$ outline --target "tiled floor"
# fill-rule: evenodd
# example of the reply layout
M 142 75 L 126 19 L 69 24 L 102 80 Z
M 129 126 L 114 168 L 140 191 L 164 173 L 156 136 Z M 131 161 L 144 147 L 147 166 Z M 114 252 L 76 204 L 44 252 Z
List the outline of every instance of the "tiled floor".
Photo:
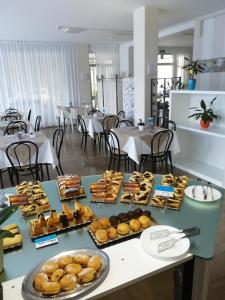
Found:
M 87 152 L 82 151 L 80 147 L 80 136 L 76 129 L 74 133 L 66 132 L 61 154 L 61 161 L 64 173 L 75 173 L 81 175 L 88 175 L 101 174 L 108 166 L 108 157 L 104 150 L 96 149 L 92 139 L 88 138 Z M 141 282 L 132 287 L 113 294 L 104 298 L 105 300 L 120 299 L 125 299 L 136 300 L 140 299 L 157 300 L 173 300 L 173 275 L 172 270 Z M 221 221 L 216 248 L 215 256 L 212 262 L 210 283 L 208 300 L 221 299 L 221 300 L 225 299 L 225 218 L 225 204 L 223 207 Z M 50 128 L 43 130 L 49 138 L 52 138 L 54 129 Z M 57 175 L 56 171 L 51 168 L 50 172 L 51 174 L 51 178 L 54 179 Z M 4 176 L 5 186 L 9 186 L 8 178 Z

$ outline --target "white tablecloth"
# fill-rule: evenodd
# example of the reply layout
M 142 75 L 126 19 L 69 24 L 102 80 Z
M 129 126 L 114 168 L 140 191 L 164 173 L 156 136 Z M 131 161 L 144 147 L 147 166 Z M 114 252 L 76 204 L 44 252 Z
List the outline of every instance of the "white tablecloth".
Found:
M 0 136 L 4 135 L 5 129 L 6 131 L 6 128 L 10 122 L 8 121 L 0 121 Z M 34 132 L 34 130 L 33 126 L 29 121 L 25 120 L 20 120 L 26 123 L 27 125 L 27 132 L 29 133 Z
M 127 152 L 129 157 L 138 164 L 140 163 L 139 159 L 141 154 L 146 154 L 150 153 L 151 147 L 151 141 L 154 134 L 163 129 L 155 126 L 151 132 L 148 128 L 143 131 L 139 131 L 138 127 L 132 126 L 134 127 L 118 128 L 112 129 L 112 130 L 117 136 L 119 140 L 121 150 Z M 180 151 L 180 147 L 176 132 L 173 132 L 174 134 L 173 140 L 170 149 L 174 154 L 178 153 Z
M 31 141 L 37 144 L 39 152 L 38 161 L 38 163 L 46 163 L 54 165 L 52 166 L 54 167 L 58 165 L 58 160 L 54 149 L 50 140 L 41 132 L 37 132 L 33 134 L 25 134 L 25 137 L 22 139 L 18 139 L 16 134 L 14 135 L 9 135 L 0 137 L 0 169 L 5 169 L 3 168 L 11 167 L 11 165 L 6 155 L 6 149 L 11 143 L 19 141 Z M 24 155 L 23 160 L 23 165 L 26 165 L 26 159 L 27 159 Z M 15 163 L 16 159 L 12 156 L 11 157 L 11 158 Z
M 83 116 L 87 130 L 92 138 L 94 138 L 94 133 L 96 132 L 98 133 L 103 132 L 102 122 L 103 120 L 106 116 L 97 116 L 89 115 L 87 116 Z

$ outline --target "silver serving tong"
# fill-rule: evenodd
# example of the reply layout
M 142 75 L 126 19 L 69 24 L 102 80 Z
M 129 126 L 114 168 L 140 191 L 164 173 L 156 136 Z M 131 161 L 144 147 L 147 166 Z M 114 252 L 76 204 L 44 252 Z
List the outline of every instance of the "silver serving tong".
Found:
M 190 231 L 183 236 L 181 237 L 173 238 L 164 242 L 158 244 L 158 253 L 159 253 L 172 248 L 175 246 L 176 242 L 183 238 L 188 237 L 195 236 L 193 235 L 198 235 L 200 233 L 200 229 L 198 227 L 194 227 L 196 228 L 191 231 Z
M 163 238 L 168 236 L 172 234 L 180 233 L 184 233 L 185 234 L 191 232 L 197 228 L 198 227 L 190 227 L 192 228 L 188 228 L 179 230 L 180 229 L 174 230 L 164 229 L 153 232 L 150 233 L 150 239 L 153 240 Z

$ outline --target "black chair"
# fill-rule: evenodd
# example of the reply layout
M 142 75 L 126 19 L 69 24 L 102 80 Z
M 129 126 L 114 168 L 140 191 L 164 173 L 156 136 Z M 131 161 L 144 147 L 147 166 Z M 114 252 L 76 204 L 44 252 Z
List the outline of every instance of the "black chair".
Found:
M 85 122 L 82 116 L 78 114 L 78 127 L 80 131 L 82 134 L 81 149 L 83 145 L 83 141 L 84 143 L 84 150 L 86 150 L 87 143 L 87 139 L 88 133 Z
M 168 129 L 170 129 L 174 131 L 176 131 L 176 123 L 174 121 L 170 120 L 164 120 L 161 127 Z
M 127 120 L 123 120 L 119 121 L 116 125 L 116 128 L 131 127 L 135 125 L 131 122 L 133 121 Z
M 41 117 L 39 114 L 36 118 L 35 123 L 35 132 L 39 132 L 40 128 L 41 121 Z
M 22 116 L 17 112 L 13 112 L 15 113 L 8 113 L 5 115 L 1 117 L 1 121 L 10 121 L 17 120 L 21 120 Z
M 16 183 L 19 184 L 20 180 L 20 175 L 25 176 L 31 175 L 34 181 L 35 180 L 40 180 L 40 177 L 39 172 L 42 172 L 41 165 L 38 164 L 38 153 L 39 155 L 38 147 L 34 142 L 30 141 L 18 141 L 20 142 L 15 142 L 9 145 L 6 149 L 6 154 L 9 161 L 11 165 L 10 176 L 11 184 L 14 185 L 14 175 L 16 178 Z
M 172 130 L 162 130 L 155 134 L 151 141 L 151 150 L 150 154 L 143 154 L 142 153 L 140 162 L 139 171 L 141 171 L 144 164 L 150 163 L 151 170 L 154 174 L 156 172 L 156 168 L 158 163 L 165 163 L 165 167 L 168 174 L 168 160 L 170 161 L 171 171 L 172 174 L 173 172 L 172 157 L 171 153 L 170 148 L 173 138 L 174 135 Z
M 23 121 L 12 121 L 12 122 L 8 124 L 5 130 L 4 135 L 11 135 L 16 133 L 17 132 L 22 132 L 27 133 L 27 124 Z
M 88 115 L 92 115 L 97 114 L 98 115 L 102 115 L 102 112 L 98 110 L 94 110 L 96 109 L 90 111 L 89 110 Z
M 27 121 L 28 120 L 29 122 L 31 118 L 31 114 L 32 110 L 30 109 L 28 113 Z
M 14 108 L 9 108 L 5 110 L 5 114 L 12 113 L 18 113 L 18 110 Z
M 108 169 L 112 169 L 115 170 L 120 171 L 120 165 L 122 161 L 124 161 L 125 167 L 125 172 L 127 169 L 127 165 L 129 170 L 129 159 L 128 154 L 120 149 L 120 145 L 119 140 L 117 136 L 113 131 L 109 130 L 107 135 L 106 137 L 106 141 L 109 151 L 110 156 L 109 161 Z M 117 169 L 116 166 L 116 160 L 117 162 Z M 111 167 L 112 163 L 114 165 Z
M 55 130 L 53 137 L 53 144 L 52 142 L 53 147 L 55 150 L 58 160 L 58 166 L 56 166 L 56 171 L 57 169 L 58 175 L 65 175 L 62 169 L 60 158 L 61 148 L 63 143 L 64 135 L 64 130 L 60 128 L 59 128 Z M 61 174 L 60 173 L 61 171 Z
M 112 116 L 106 116 L 103 120 L 102 122 L 103 132 L 100 133 L 100 142 L 99 142 L 101 146 L 102 141 L 102 137 L 104 137 L 106 140 L 109 131 L 113 128 L 115 128 L 117 123 L 119 122 L 119 120 L 118 116 L 114 115 L 110 115 Z M 106 145 L 106 141 L 105 139 L 105 143 Z
M 122 109 L 121 111 L 119 111 L 117 115 L 120 119 L 124 119 L 125 117 L 125 113 Z

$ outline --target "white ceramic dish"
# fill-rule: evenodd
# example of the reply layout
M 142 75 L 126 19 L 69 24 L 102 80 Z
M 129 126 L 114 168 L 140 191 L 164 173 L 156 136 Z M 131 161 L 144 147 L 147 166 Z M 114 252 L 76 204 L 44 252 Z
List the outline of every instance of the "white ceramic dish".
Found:
M 219 200 L 222 197 L 221 192 L 213 188 L 211 190 L 211 187 L 197 185 L 195 186 L 190 186 L 185 189 L 185 195 L 194 200 L 202 202 L 211 202 Z M 204 198 L 203 188 L 205 188 L 206 192 L 206 196 L 207 195 L 205 199 Z M 192 193 L 194 187 L 195 189 L 195 190 L 194 194 Z
M 190 240 L 187 238 L 183 238 L 176 242 L 174 246 L 170 249 L 168 249 L 162 252 L 158 252 L 158 244 L 173 238 L 177 238 L 185 235 L 182 233 L 175 233 L 163 238 L 152 240 L 151 241 L 150 236 L 151 232 L 167 229 L 170 231 L 175 231 L 178 229 L 177 228 L 169 226 L 163 225 L 157 225 L 149 228 L 143 231 L 141 235 L 140 240 L 141 246 L 145 253 L 146 253 L 154 258 L 162 260 L 174 260 L 179 259 L 185 256 L 190 247 Z

